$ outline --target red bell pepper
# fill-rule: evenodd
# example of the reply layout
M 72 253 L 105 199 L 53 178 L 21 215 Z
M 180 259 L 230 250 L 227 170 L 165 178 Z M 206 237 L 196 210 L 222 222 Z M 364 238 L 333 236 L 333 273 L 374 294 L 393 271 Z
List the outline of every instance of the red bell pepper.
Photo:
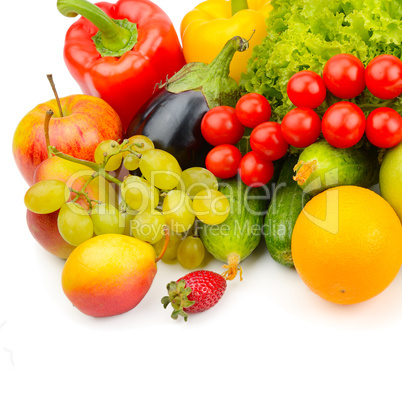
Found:
M 153 93 L 157 84 L 163 82 L 184 66 L 185 62 L 180 43 L 172 22 L 163 10 L 149 0 L 120 0 L 115 4 L 104 2 L 93 4 L 85 0 L 58 0 L 57 5 L 59 11 L 65 16 L 72 17 L 83 15 L 68 30 L 65 38 L 64 59 L 68 69 L 84 93 L 102 98 L 114 108 L 122 120 L 124 129 L 127 128 L 132 118 Z

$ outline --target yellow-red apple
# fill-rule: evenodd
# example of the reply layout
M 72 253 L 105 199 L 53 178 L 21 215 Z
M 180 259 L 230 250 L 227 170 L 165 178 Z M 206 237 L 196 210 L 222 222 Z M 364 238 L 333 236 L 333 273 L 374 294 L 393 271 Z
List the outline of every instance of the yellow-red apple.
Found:
M 50 144 L 60 151 L 80 159 L 94 161 L 94 152 L 97 145 L 103 140 L 112 139 L 118 141 L 123 139 L 123 133 L 121 120 L 113 108 L 103 100 L 97 97 L 79 94 L 60 98 L 62 116 L 59 110 L 58 105 L 55 99 L 38 105 L 24 116 L 18 125 L 14 134 L 13 143 L 13 155 L 20 172 L 30 186 L 34 181 L 34 172 L 38 165 L 48 157 L 44 127 L 46 112 L 50 109 L 54 112 L 49 124 L 49 130 Z
M 81 191 L 83 187 L 91 176 L 95 171 L 81 164 L 69 161 L 56 156 L 46 159 L 39 165 L 35 171 L 33 179 L 33 183 L 45 180 L 59 180 L 65 182 L 67 186 L 76 191 Z M 89 198 L 113 205 L 118 205 L 118 197 L 112 184 L 101 176 L 97 176 L 86 186 L 85 191 Z M 88 202 L 81 196 L 77 202 L 88 210 Z
M 34 183 L 44 180 L 59 180 L 64 182 L 71 188 L 80 192 L 95 171 L 81 164 L 69 161 L 56 156 L 54 156 L 43 161 L 36 169 L 33 180 Z M 75 247 L 68 244 L 61 236 L 57 227 L 57 219 L 59 211 L 50 214 L 40 215 L 27 211 L 27 223 L 30 231 L 33 236 L 42 247 L 49 252 L 61 258 L 66 259 Z M 85 192 L 90 199 L 97 200 L 117 206 L 118 204 L 118 197 L 113 185 L 102 176 L 96 176 L 85 188 Z M 80 196 L 77 202 L 88 210 L 89 206 L 85 197 Z M 72 198 L 76 197 L 76 193 L 72 192 Z
M 27 210 L 27 214 L 26 217 L 29 230 L 32 235 L 39 244 L 48 252 L 62 259 L 67 259 L 68 257 L 75 248 L 75 246 L 69 244 L 62 238 L 57 228 L 57 219 L 59 211 L 48 214 L 38 214 Z

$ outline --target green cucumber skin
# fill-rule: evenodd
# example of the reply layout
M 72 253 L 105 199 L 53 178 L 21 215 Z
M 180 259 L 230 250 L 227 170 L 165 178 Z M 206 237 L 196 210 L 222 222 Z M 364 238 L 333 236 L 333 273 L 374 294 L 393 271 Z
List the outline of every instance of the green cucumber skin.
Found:
M 269 198 L 265 190 L 256 188 L 252 189 L 245 185 L 238 177 L 234 179 L 220 181 L 220 185 L 219 190 L 228 197 L 231 209 L 230 214 L 224 222 L 218 225 L 206 225 L 200 222 L 199 229 L 199 233 L 205 247 L 210 254 L 216 259 L 223 262 L 227 262 L 229 256 L 233 254 L 238 255 L 241 261 L 248 257 L 258 245 L 261 239 L 263 222 L 267 207 L 267 201 Z
M 290 267 L 294 267 L 291 251 L 291 239 L 295 223 L 305 204 L 309 201 L 311 197 L 303 191 L 293 178 L 293 168 L 298 160 L 298 156 L 294 155 L 290 155 L 285 161 L 281 171 L 279 177 L 267 214 L 264 221 L 264 237 L 267 248 L 273 260 L 284 266 Z
M 313 161 L 317 161 L 317 168 L 311 174 L 304 183 L 299 183 L 300 187 L 307 193 L 313 196 L 329 188 L 344 185 L 354 185 L 369 188 L 378 182 L 378 176 L 379 166 L 374 153 L 363 149 L 354 147 L 342 149 L 333 147 L 325 140 L 320 140 L 303 150 L 299 157 L 299 162 L 310 163 Z

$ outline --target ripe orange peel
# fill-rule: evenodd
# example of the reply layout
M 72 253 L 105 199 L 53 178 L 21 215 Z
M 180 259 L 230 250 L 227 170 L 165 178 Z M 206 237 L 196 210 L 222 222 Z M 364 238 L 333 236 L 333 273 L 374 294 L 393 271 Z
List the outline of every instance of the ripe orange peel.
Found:
M 165 241 L 161 251 L 155 260 L 155 262 L 157 262 L 162 259 L 162 258 L 166 251 L 169 243 L 170 238 L 170 234 L 168 226 L 165 225 L 163 228 L 164 231 Z
M 242 268 L 240 264 L 240 256 L 237 254 L 230 254 L 228 258 L 228 264 L 223 265 L 223 268 L 227 270 L 221 274 L 227 280 L 232 280 L 237 276 L 237 272 L 239 271 L 240 281 L 242 281 L 243 280 L 242 275 Z
M 316 159 L 311 161 L 305 162 L 304 161 L 300 161 L 294 166 L 293 170 L 297 174 L 292 178 L 300 185 L 304 184 L 308 179 L 313 172 L 317 169 L 317 163 Z

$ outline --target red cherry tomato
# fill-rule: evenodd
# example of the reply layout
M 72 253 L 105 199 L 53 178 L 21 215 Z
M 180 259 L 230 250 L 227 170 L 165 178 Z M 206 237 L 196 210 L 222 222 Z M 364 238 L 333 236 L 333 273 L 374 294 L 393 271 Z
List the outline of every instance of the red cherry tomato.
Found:
M 361 94 L 364 90 L 366 86 L 365 79 L 365 69 L 363 64 L 356 56 L 349 54 L 338 54 L 329 59 L 324 66 L 323 73 L 323 78 L 326 88 L 334 95 L 343 99 L 351 99 Z
M 273 163 L 262 158 L 255 152 L 251 151 L 244 156 L 241 161 L 240 166 L 239 172 L 241 179 L 247 186 L 254 187 L 260 187 L 266 185 L 271 179 L 273 175 L 274 171 L 274 167 Z
M 281 131 L 281 125 L 276 122 L 266 122 L 259 125 L 252 130 L 250 137 L 250 143 L 251 149 L 261 157 L 267 160 L 273 161 L 282 158 L 287 152 L 289 145 L 285 140 Z
M 282 120 L 281 127 L 282 134 L 285 140 L 288 144 L 298 148 L 304 148 L 314 143 L 318 138 L 321 132 L 321 121 L 319 115 L 313 110 L 308 108 L 304 108 L 296 108 L 287 113 Z
M 402 93 L 402 61 L 398 58 L 392 55 L 388 55 L 384 54 L 376 57 L 370 61 L 366 68 L 365 77 L 367 87 L 373 95 L 381 99 L 392 99 L 398 96 Z
M 231 178 L 237 174 L 241 159 L 242 159 L 242 155 L 239 149 L 234 146 L 230 144 L 223 144 L 213 148 L 207 155 L 205 160 L 206 168 L 211 172 L 217 177 L 223 179 Z
M 380 148 L 388 148 L 396 146 L 402 139 L 402 118 L 400 114 L 393 109 L 386 107 L 380 107 L 371 112 L 368 117 L 366 123 L 366 137 L 372 144 Z
M 256 93 L 248 93 L 240 98 L 237 103 L 235 108 L 237 116 L 240 122 L 246 127 L 253 128 L 260 124 L 269 120 L 271 116 L 271 107 L 269 102 L 263 95 Z
M 306 70 L 305 71 L 301 71 L 293 75 L 290 79 L 287 86 L 287 93 L 291 102 L 298 107 L 307 107 L 312 109 L 316 108 L 322 104 L 326 97 L 326 88 L 323 80 L 320 75 L 312 71 Z
M 325 113 L 322 120 L 322 130 L 324 137 L 330 145 L 339 148 L 346 148 L 351 147 L 357 144 L 363 136 L 365 129 L 365 117 L 363 112 L 356 104 L 345 101 L 341 101 L 330 106 Z
M 242 125 L 237 117 L 235 108 L 228 106 L 218 106 L 210 109 L 204 116 L 201 122 L 201 131 L 203 136 L 208 143 L 214 146 L 225 144 L 230 144 L 235 145 L 242 138 L 244 131 L 244 126 Z

